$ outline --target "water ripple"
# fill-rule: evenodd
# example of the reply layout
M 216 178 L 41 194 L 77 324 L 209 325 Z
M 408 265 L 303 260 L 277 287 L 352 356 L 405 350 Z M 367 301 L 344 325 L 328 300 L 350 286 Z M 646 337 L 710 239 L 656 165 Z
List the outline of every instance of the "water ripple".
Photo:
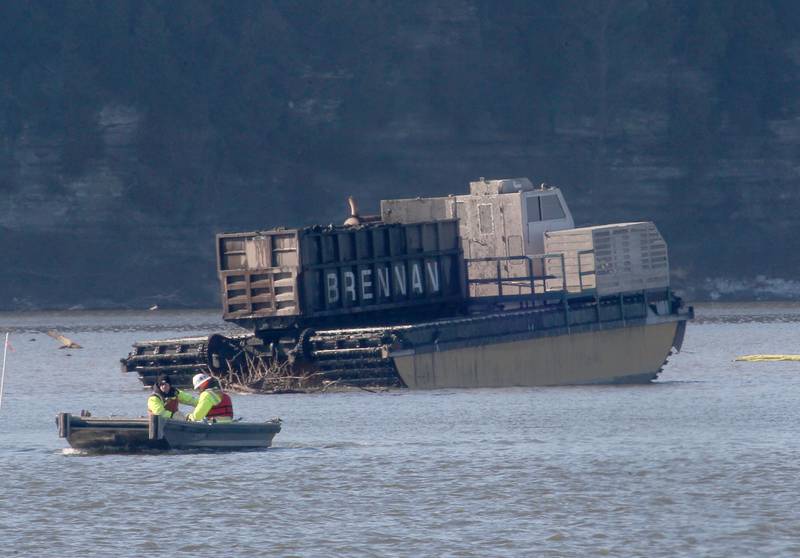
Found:
M 67 358 L 50 344 L 19 342 L 11 355 L 2 408 L 0 530 L 6 549 L 20 556 L 141 556 L 161 553 L 167 540 L 171 554 L 193 556 L 224 543 L 224 552 L 234 556 L 556 556 L 791 556 L 800 553 L 800 518 L 795 505 L 800 488 L 799 443 L 795 426 L 800 423 L 800 378 L 796 363 L 757 366 L 732 362 L 736 354 L 776 352 L 796 344 L 796 308 L 698 307 L 699 319 L 688 326 L 684 352 L 674 356 L 654 386 L 395 392 L 390 396 L 361 393 L 276 397 L 252 395 L 233 398 L 239 412 L 258 421 L 278 415 L 285 421 L 273 449 L 255 452 L 152 452 L 132 455 L 88 453 L 69 449 L 58 436 L 52 418 L 61 410 L 92 408 L 96 414 L 142 415 L 146 395 L 134 378 L 118 373 L 117 362 L 140 332 L 200 331 L 214 323 L 213 316 L 195 313 L 154 316 L 144 313 L 0 315 L 0 329 L 10 324 L 37 337 L 53 323 L 65 331 L 79 332 L 84 349 Z

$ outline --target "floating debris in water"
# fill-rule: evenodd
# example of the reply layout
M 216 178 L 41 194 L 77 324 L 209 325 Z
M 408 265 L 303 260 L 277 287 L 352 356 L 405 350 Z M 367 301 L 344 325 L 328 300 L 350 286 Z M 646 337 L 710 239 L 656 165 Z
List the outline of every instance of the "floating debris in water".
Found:
M 737 357 L 734 361 L 759 362 L 782 361 L 800 361 L 800 354 L 787 354 L 783 355 L 777 354 L 756 354 L 754 355 L 746 355 Z
M 47 335 L 59 341 L 63 345 L 58 349 L 79 349 L 83 347 L 78 344 L 54 330 L 47 331 Z

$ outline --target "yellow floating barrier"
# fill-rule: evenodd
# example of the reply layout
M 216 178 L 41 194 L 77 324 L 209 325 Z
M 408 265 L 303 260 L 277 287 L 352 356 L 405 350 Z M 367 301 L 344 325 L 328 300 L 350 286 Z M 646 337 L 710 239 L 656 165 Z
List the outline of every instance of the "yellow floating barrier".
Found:
M 737 357 L 735 361 L 759 362 L 768 361 L 800 361 L 800 354 L 775 355 L 767 354 L 758 354 L 754 355 L 746 355 Z

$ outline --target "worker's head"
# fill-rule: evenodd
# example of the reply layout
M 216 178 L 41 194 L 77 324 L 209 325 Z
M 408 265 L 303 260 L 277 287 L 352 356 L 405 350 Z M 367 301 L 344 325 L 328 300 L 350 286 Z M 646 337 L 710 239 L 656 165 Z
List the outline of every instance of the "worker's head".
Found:
M 212 379 L 209 375 L 202 373 L 198 373 L 193 378 L 193 385 L 194 389 L 201 392 L 207 388 L 209 384 Z
M 155 386 L 160 392 L 165 393 L 169 393 L 172 389 L 172 382 L 170 377 L 165 374 L 161 374 L 156 378 Z

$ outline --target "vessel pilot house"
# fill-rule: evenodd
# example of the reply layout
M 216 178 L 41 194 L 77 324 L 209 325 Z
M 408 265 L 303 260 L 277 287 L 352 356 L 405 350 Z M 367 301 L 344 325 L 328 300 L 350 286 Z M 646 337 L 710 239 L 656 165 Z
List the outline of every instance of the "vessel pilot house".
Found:
M 548 231 L 574 228 L 572 216 L 559 189 L 542 187 L 536 190 L 528 178 L 499 180 L 482 180 L 470 183 L 470 194 L 435 198 L 422 198 L 387 200 L 381 201 L 381 219 L 388 223 L 408 223 L 452 219 L 457 219 L 465 258 L 471 259 L 500 256 L 518 256 L 544 253 L 543 234 Z
M 470 183 L 470 194 L 436 198 L 385 200 L 381 203 L 381 217 L 384 222 L 411 223 L 428 220 L 455 218 L 459 220 L 459 231 L 466 264 L 469 292 L 472 297 L 504 297 L 507 303 L 513 295 L 526 296 L 528 302 L 543 301 L 553 294 L 557 296 L 599 293 L 605 295 L 627 291 L 651 290 L 653 297 L 665 292 L 670 282 L 666 244 L 654 225 L 648 222 L 619 224 L 575 229 L 573 219 L 560 189 L 542 186 L 536 189 L 527 178 L 499 180 L 482 180 Z
M 672 349 L 680 349 L 686 323 L 693 315 L 670 290 L 667 245 L 652 222 L 620 223 L 577 228 L 560 188 L 534 185 L 526 178 L 471 181 L 468 193 L 440 197 L 382 200 L 379 215 L 360 218 L 354 209 L 346 224 L 219 234 L 215 240 L 224 318 L 251 331 L 247 335 L 181 339 L 139 343 L 122 366 L 148 383 L 161 371 L 187 375 L 208 370 L 223 377 L 258 363 L 291 367 L 295 376 L 342 385 L 377 385 L 417 388 L 518 386 L 647 381 L 656 378 Z

